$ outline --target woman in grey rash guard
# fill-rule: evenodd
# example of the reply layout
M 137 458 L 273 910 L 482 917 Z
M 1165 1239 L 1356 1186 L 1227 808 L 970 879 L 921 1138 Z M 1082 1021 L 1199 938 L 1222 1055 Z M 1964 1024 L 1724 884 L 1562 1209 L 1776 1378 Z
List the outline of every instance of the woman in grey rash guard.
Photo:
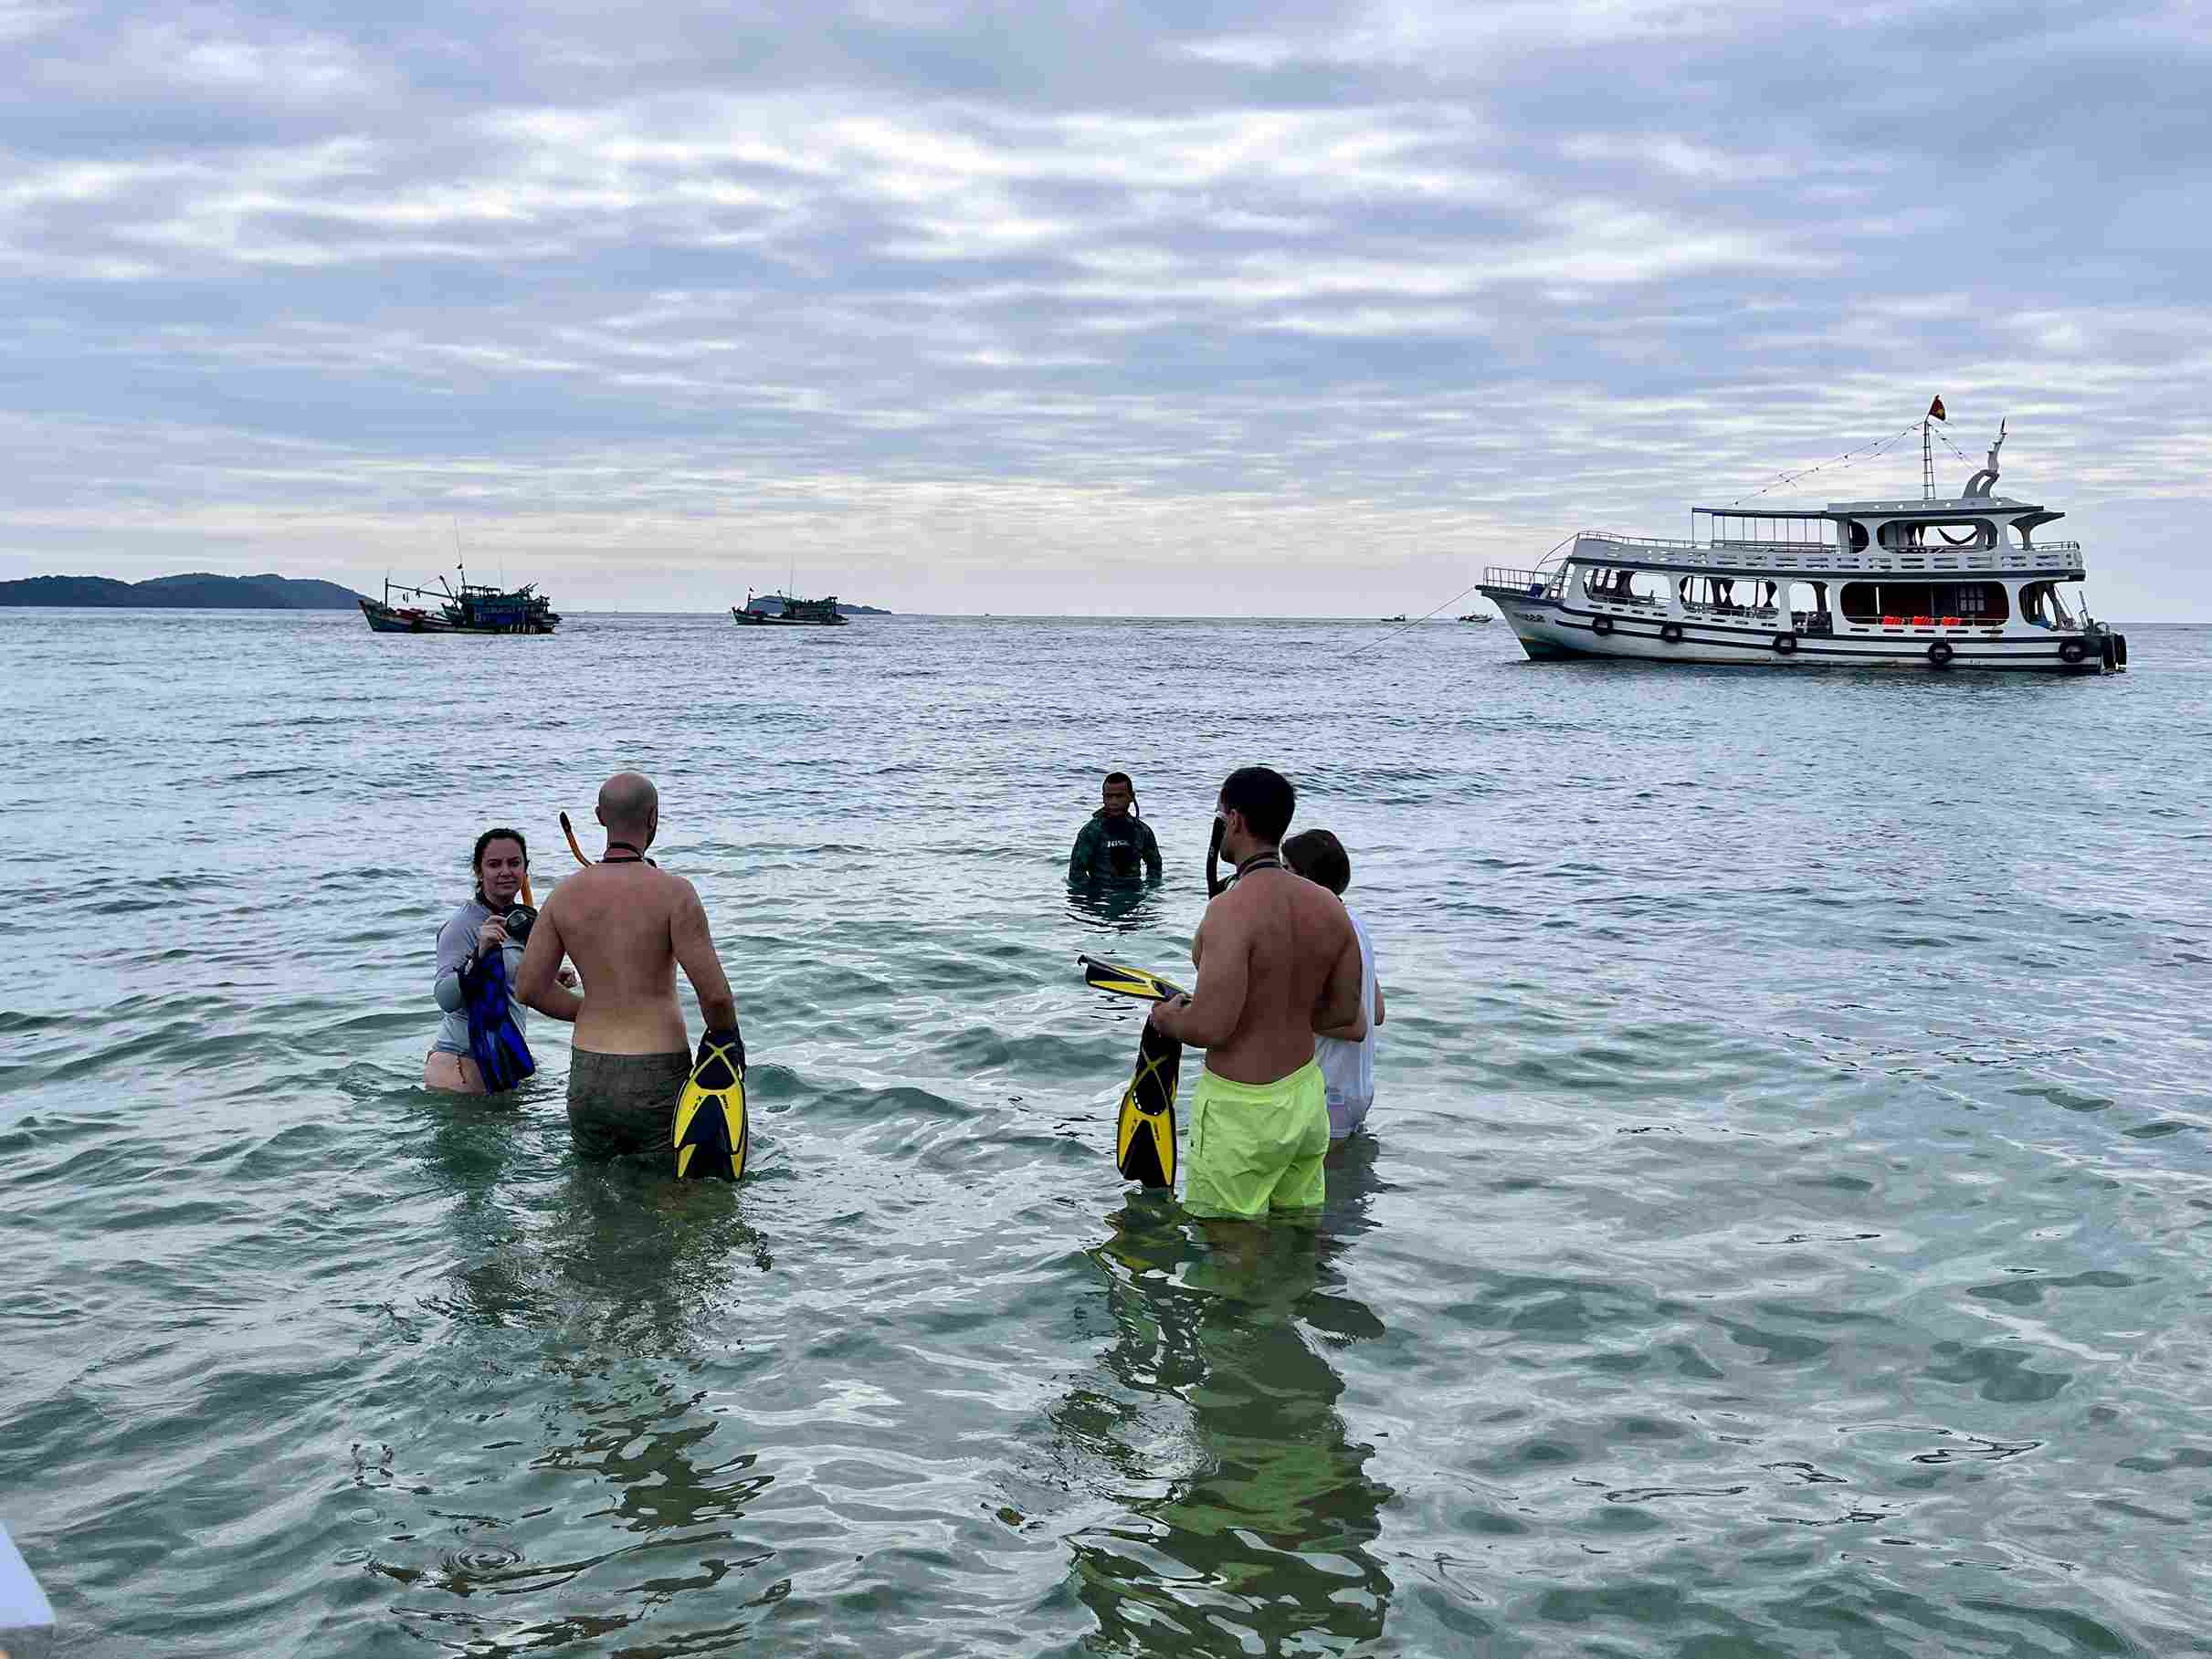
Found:
M 425 1063 L 422 1085 L 428 1089 L 473 1094 L 487 1093 L 484 1078 L 471 1051 L 463 973 L 476 960 L 493 950 L 502 950 L 511 986 L 518 971 L 526 939 L 511 938 L 504 919 L 518 903 L 528 868 L 527 845 L 519 830 L 495 826 L 477 837 L 471 859 L 477 888 L 439 930 L 433 995 L 444 1016 Z M 518 1030 L 526 1029 L 527 1011 L 515 1000 L 510 1012 Z M 561 982 L 573 987 L 576 981 L 573 970 L 563 968 Z

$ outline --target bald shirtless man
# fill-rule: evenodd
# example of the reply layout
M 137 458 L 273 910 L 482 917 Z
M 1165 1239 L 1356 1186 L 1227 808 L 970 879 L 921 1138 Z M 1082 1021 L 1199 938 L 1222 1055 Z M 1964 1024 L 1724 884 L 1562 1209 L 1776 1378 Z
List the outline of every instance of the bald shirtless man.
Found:
M 660 871 L 644 857 L 658 831 L 658 793 L 650 780 L 627 772 L 608 779 L 599 792 L 596 816 L 608 836 L 602 861 L 567 877 L 546 898 L 520 966 L 515 992 L 529 1007 L 575 1025 L 567 1104 L 576 1151 L 588 1160 L 670 1151 L 674 1111 L 693 1064 L 673 978 L 679 963 L 697 995 L 711 1037 L 741 1049 L 734 1000 L 716 952 L 701 902 L 690 881 Z M 579 997 L 558 985 L 554 975 L 564 954 L 577 966 L 586 993 Z
M 1203 1217 L 1256 1219 L 1270 1212 L 1313 1210 L 1326 1198 L 1322 1164 L 1330 1142 L 1325 1083 L 1314 1059 L 1315 1029 L 1348 1025 L 1361 1011 L 1362 966 L 1357 938 L 1342 904 L 1329 890 L 1284 868 L 1279 845 L 1295 809 L 1295 793 L 1289 781 L 1270 769 L 1254 766 L 1233 772 L 1221 787 L 1217 814 L 1223 854 L 1236 861 L 1238 879 L 1208 906 L 1192 949 L 1199 974 L 1194 992 L 1155 1004 L 1149 1018 L 1165 1035 L 1208 1051 L 1191 1104 L 1185 1209 Z

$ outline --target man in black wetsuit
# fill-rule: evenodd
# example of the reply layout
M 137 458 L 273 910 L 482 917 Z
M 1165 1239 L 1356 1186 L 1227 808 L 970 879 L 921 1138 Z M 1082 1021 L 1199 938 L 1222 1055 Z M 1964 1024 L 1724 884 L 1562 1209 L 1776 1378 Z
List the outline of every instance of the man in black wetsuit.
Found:
M 1162 859 L 1152 830 L 1135 813 L 1134 785 L 1126 772 L 1115 772 L 1104 778 L 1101 807 L 1079 833 L 1070 857 L 1068 874 L 1070 883 L 1086 882 L 1098 877 L 1131 878 L 1142 874 L 1150 880 L 1161 879 Z

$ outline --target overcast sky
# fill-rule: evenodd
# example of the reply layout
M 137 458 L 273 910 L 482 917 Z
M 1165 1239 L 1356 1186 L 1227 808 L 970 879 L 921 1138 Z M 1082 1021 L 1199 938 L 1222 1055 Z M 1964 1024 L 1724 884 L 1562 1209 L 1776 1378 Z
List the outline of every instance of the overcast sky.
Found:
M 475 575 L 541 580 L 564 609 L 708 610 L 785 582 L 901 610 L 1374 615 L 1441 604 L 1492 562 L 1526 564 L 1581 526 L 1687 534 L 1687 515 L 1905 428 L 1939 393 L 1972 458 L 2009 416 L 2003 491 L 2064 509 L 2088 552 L 2091 608 L 2124 620 L 2211 618 L 2212 9 L 2196 5 L 1738 5 L 1639 0 L 1398 0 L 1386 4 L 741 6 L 132 5 L 0 0 L 0 270 L 10 345 L 0 363 L 0 575 L 279 571 L 369 587 L 449 569 L 457 539 Z M 1918 442 L 1760 498 L 1801 502 L 1919 491 Z M 1938 481 L 1954 490 L 1971 467 L 1939 447 Z

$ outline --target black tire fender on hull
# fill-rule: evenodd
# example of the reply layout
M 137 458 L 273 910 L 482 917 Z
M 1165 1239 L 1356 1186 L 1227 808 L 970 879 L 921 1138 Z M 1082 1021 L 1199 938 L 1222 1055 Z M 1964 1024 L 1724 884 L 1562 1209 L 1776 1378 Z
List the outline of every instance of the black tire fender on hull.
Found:
M 2070 639 L 2060 643 L 2057 650 L 2062 661 L 2070 666 L 2080 664 L 2087 655 L 2087 647 L 2080 640 Z
M 1601 614 L 1594 616 L 1591 625 L 1593 634 L 1603 636 L 1611 635 L 1616 629 L 1612 617 Z
M 1670 621 L 1662 625 L 1659 633 L 1660 639 L 1667 644 L 1672 645 L 1681 643 L 1684 637 L 1684 630 L 1680 623 Z
M 1794 654 L 1797 649 L 1799 642 L 1798 637 L 1794 632 L 1785 632 L 1776 635 L 1772 642 L 1772 647 L 1777 655 L 1787 656 Z
M 1947 667 L 1956 655 L 1954 649 L 1947 641 L 1938 640 L 1928 646 L 1926 656 L 1932 667 L 1938 668 Z

